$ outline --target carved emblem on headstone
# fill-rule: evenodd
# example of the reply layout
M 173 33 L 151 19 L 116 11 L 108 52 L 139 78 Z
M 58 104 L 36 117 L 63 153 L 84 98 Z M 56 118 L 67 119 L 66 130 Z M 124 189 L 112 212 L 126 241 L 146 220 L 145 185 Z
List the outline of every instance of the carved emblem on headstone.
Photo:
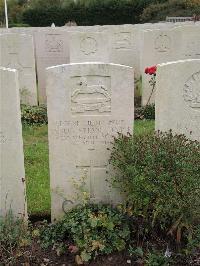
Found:
M 47 36 L 46 34 L 45 46 L 45 50 L 50 53 L 59 53 L 63 52 L 63 41 L 58 34 L 48 34 Z
M 115 33 L 115 49 L 130 49 L 131 47 L 131 33 L 129 32 L 121 32 L 119 33 Z
M 106 86 L 100 83 L 99 84 L 89 85 L 87 79 L 88 78 L 82 77 L 78 83 L 71 96 L 72 108 L 72 112 L 80 113 L 84 113 L 86 111 L 98 111 L 99 113 L 110 112 L 111 110 L 111 96 Z
M 161 33 L 160 35 L 156 37 L 155 42 L 155 48 L 158 52 L 163 53 L 168 52 L 171 48 L 171 40 L 169 36 L 167 34 Z
M 194 109 L 200 110 L 200 71 L 198 72 L 193 74 L 186 82 L 183 89 L 184 93 L 183 96 L 185 101 L 189 106 L 190 107 Z
M 97 52 L 98 45 L 96 40 L 94 38 L 90 37 L 85 37 L 87 38 L 83 38 L 81 41 L 80 48 L 82 52 L 86 55 L 88 55 L 93 54 Z

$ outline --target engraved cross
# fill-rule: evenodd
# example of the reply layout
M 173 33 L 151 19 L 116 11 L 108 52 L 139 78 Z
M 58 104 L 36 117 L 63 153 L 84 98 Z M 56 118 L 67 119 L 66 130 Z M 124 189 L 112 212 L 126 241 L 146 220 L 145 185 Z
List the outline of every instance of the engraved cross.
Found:
M 89 186 L 90 194 L 90 198 L 94 198 L 95 196 L 94 188 L 95 178 L 95 174 L 97 170 L 101 171 L 101 170 L 106 172 L 108 165 L 108 163 L 103 163 L 99 162 L 94 159 L 93 152 L 95 152 L 95 149 L 93 148 L 87 150 L 90 152 L 89 158 L 90 158 L 88 163 L 82 163 L 84 164 L 78 163 L 80 164 L 76 165 L 76 168 L 81 170 L 82 171 L 87 170 L 87 176 L 89 180 Z

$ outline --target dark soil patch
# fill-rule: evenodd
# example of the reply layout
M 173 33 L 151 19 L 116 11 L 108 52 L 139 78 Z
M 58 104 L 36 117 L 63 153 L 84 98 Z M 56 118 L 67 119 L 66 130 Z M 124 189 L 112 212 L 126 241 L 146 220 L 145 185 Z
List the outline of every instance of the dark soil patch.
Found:
M 51 221 L 51 215 L 47 214 L 46 215 L 42 214 L 38 215 L 40 214 L 36 215 L 33 215 L 29 216 L 29 221 L 33 224 L 38 223 L 36 222 L 40 222 L 46 220 L 49 224 Z
M 50 249 L 46 250 L 42 249 L 36 240 L 35 242 L 33 242 L 31 247 L 28 247 L 22 250 L 21 249 L 21 254 L 22 255 L 17 258 L 10 264 L 8 265 L 17 266 L 53 266 L 57 265 L 62 266 L 73 266 L 77 265 L 75 262 L 75 255 L 73 255 L 66 251 L 65 255 L 58 256 L 56 252 Z M 142 265 L 144 264 L 139 264 L 135 262 L 131 262 L 131 260 L 129 256 L 125 253 L 117 253 L 107 256 L 99 256 L 96 260 L 89 263 L 83 265 L 98 266 L 116 266 L 121 265 L 119 266 L 136 265 Z M 7 266 L 6 262 L 4 262 L 0 260 L 0 264 L 1 266 L 5 265 Z
M 75 262 L 75 256 L 67 251 L 64 255 L 58 256 L 56 252 L 50 249 L 46 250 L 41 248 L 37 241 L 33 241 L 31 247 L 28 247 L 21 250 L 21 256 L 15 259 L 11 264 L 7 264 L 0 259 L 0 265 L 3 266 L 11 265 L 14 266 L 57 266 L 55 265 L 62 266 L 73 266 L 77 265 Z M 146 265 L 142 259 L 135 260 L 128 255 L 127 252 L 119 252 L 121 253 L 116 253 L 106 256 L 99 256 L 96 260 L 91 262 L 83 265 L 94 266 L 142 266 Z M 199 252 L 189 263 L 185 261 L 180 258 L 177 262 L 169 266 L 200 266 L 200 249 Z

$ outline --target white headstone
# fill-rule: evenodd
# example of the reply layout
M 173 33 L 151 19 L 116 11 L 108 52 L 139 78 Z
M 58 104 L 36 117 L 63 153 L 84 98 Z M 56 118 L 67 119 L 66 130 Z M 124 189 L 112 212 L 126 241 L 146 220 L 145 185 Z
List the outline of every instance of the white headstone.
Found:
M 159 65 L 157 73 L 157 79 L 156 104 L 156 130 L 167 131 L 172 129 L 174 133 L 184 134 L 188 137 L 200 141 L 200 60 L 189 60 L 173 62 L 168 63 Z
M 25 179 L 24 160 L 23 149 L 22 132 L 21 121 L 20 104 L 19 93 L 18 78 L 17 71 L 0 67 L 0 216 L 3 215 L 3 216 L 11 209 L 14 215 L 19 217 L 23 216 L 27 216 L 26 202 L 25 189 Z
M 46 103 L 46 76 L 45 69 L 48 67 L 63 64 L 69 63 L 69 40 L 67 31 L 61 30 L 54 28 L 56 29 L 42 30 L 40 31 L 35 33 L 36 58 L 37 68 L 38 86 L 39 100 L 39 104 Z
M 75 32 L 70 34 L 70 63 L 92 62 L 104 62 L 106 63 L 110 61 L 110 45 L 109 36 L 107 33 L 97 32 Z
M 197 26 L 199 25 L 193 23 L 193 25 L 181 27 L 179 27 L 179 31 L 181 32 L 181 46 L 179 47 L 181 55 L 181 59 L 200 59 L 200 26 Z
M 70 37 L 70 63 L 87 62 L 95 62 L 95 61 L 112 63 L 130 66 L 134 68 L 135 77 L 140 78 L 140 70 L 139 63 L 140 65 L 139 48 L 139 29 L 133 25 L 107 25 L 105 26 L 101 26 L 83 27 L 79 26 L 70 30 L 76 32 L 71 32 Z
M 33 41 L 33 37 L 29 35 L 13 33 L 5 34 L 0 35 L 0 66 L 15 69 L 19 71 L 19 82 L 21 103 L 31 105 L 38 105 L 37 96 L 36 78 L 35 65 L 34 48 Z
M 181 35 L 180 31 L 176 28 L 168 30 L 148 30 L 143 32 L 143 38 L 141 52 L 141 62 L 142 84 L 142 105 L 145 105 L 147 102 L 151 93 L 151 87 L 149 83 L 149 76 L 144 73 L 145 68 L 162 63 L 166 63 L 172 61 L 179 60 L 180 58 Z M 155 99 L 155 94 L 152 95 L 150 103 L 154 103 Z
M 110 26 L 109 29 L 109 34 L 111 38 L 111 49 L 110 62 L 117 64 L 125 65 L 130 66 L 134 68 L 135 76 L 135 77 L 139 78 L 140 74 L 139 69 L 140 71 L 139 64 L 139 32 L 137 28 L 132 25 L 116 25 L 114 26 Z
M 71 64 L 54 67 L 47 69 L 47 100 L 49 123 L 50 170 L 52 197 L 52 219 L 57 218 L 63 214 L 62 206 L 63 199 L 56 190 L 62 189 L 64 194 L 68 200 L 73 200 L 74 192 L 73 177 L 76 181 L 86 173 L 87 179 L 87 184 L 90 194 L 91 201 L 98 202 L 100 201 L 109 202 L 115 201 L 114 193 L 109 194 L 109 188 L 108 183 L 104 180 L 109 179 L 109 163 L 108 163 L 110 152 L 106 149 L 111 147 L 111 143 L 119 131 L 125 134 L 128 132 L 132 133 L 134 117 L 134 78 L 133 69 L 130 67 L 112 64 L 94 63 L 84 63 L 80 64 Z

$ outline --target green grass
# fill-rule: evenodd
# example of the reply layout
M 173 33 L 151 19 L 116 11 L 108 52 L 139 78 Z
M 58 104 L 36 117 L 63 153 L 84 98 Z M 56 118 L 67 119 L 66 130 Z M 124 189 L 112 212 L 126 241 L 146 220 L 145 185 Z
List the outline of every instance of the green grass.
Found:
M 47 126 L 46 125 L 42 126 L 35 127 L 28 126 L 24 126 L 23 129 L 24 145 L 25 165 L 27 188 L 27 195 L 28 211 L 30 215 L 40 215 L 50 214 L 50 190 L 49 167 L 48 144 L 48 133 Z
M 47 124 L 42 126 L 33 126 L 35 127 L 28 126 L 24 126 L 23 129 L 24 146 L 25 162 L 26 177 L 27 187 L 27 191 L 28 211 L 29 215 L 36 215 L 40 216 L 50 214 L 50 188 L 49 167 L 48 144 L 48 135 Z M 135 134 L 143 134 L 149 132 L 153 132 L 154 128 L 154 121 L 135 121 L 135 125 L 134 128 Z
M 134 129 L 134 133 L 138 135 L 141 134 L 150 133 L 154 131 L 155 127 L 155 121 L 153 120 L 145 120 L 147 121 L 140 120 L 136 120 L 135 122 Z

